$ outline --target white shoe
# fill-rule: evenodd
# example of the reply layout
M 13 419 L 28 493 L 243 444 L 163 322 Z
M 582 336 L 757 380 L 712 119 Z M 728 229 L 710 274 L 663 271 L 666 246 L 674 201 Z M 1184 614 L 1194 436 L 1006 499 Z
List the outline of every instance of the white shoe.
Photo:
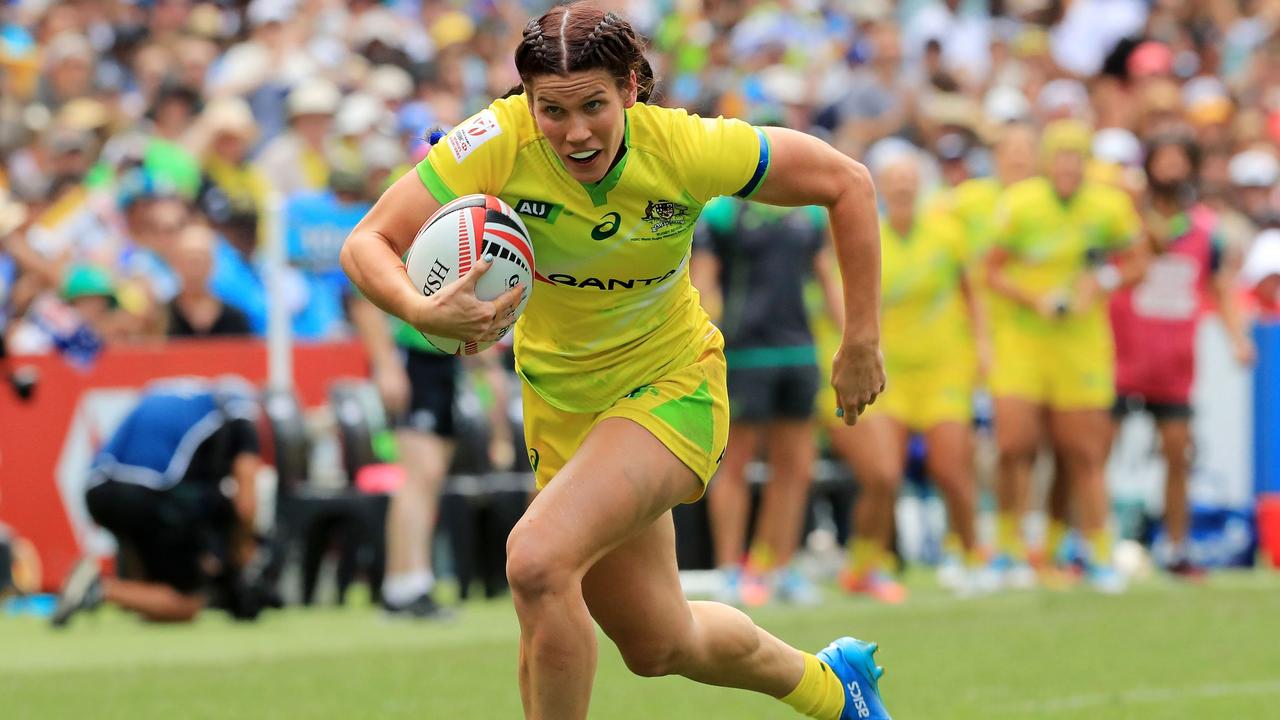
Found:
M 946 555 L 942 560 L 937 569 L 937 581 L 942 588 L 959 593 L 963 591 L 968 584 L 967 571 L 962 562 L 953 555 Z
M 1127 589 L 1128 579 L 1112 565 L 1094 565 L 1087 570 L 1087 579 L 1095 591 L 1105 594 L 1121 594 Z
M 737 566 L 729 566 L 719 569 L 719 583 L 715 595 L 716 601 L 738 607 L 742 605 L 741 589 L 742 569 Z

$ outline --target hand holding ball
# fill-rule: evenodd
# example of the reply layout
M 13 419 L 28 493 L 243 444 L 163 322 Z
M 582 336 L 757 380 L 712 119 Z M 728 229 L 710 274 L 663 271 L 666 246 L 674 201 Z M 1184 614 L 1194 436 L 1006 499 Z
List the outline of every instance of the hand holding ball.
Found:
M 472 355 L 489 347 L 509 332 L 526 307 L 532 287 L 534 264 L 532 244 L 522 220 L 506 203 L 496 197 L 478 194 L 461 197 L 445 205 L 429 219 L 418 233 L 406 257 L 406 271 L 417 288 L 435 302 L 429 325 L 433 331 L 422 333 L 437 350 L 450 354 Z

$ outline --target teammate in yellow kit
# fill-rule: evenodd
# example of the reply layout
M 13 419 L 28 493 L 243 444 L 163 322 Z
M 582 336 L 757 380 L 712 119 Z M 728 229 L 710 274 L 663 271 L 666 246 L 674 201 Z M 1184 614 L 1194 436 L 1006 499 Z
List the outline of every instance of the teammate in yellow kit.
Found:
M 1046 174 L 1012 185 L 1004 194 L 998 216 L 995 245 L 988 255 L 987 281 L 995 296 L 992 301 L 994 359 L 991 380 L 1001 471 L 1008 479 L 1015 515 L 1001 517 L 998 531 L 1003 551 L 1015 544 L 1019 515 L 1026 510 L 1030 470 L 1043 435 L 1047 436 L 1078 506 L 1079 524 L 1091 545 L 1090 579 L 1099 590 L 1119 591 L 1124 581 L 1111 565 L 1104 466 L 1108 450 L 1108 411 L 1113 401 L 1113 346 L 1104 298 L 1123 281 L 1122 271 L 1109 262 L 1128 251 L 1140 225 L 1130 198 L 1119 190 L 1084 179 L 1091 138 L 1088 128 L 1073 120 L 1052 122 L 1043 133 L 1040 156 Z
M 728 420 L 722 338 L 700 306 L 686 270 L 694 222 L 706 201 L 730 193 L 780 206 L 817 205 L 827 208 L 843 278 L 846 323 L 832 373 L 840 410 L 851 424 L 884 387 L 878 344 L 879 246 L 874 190 L 865 169 L 811 136 L 724 119 L 707 120 L 646 104 L 653 81 L 640 40 L 626 20 L 584 3 L 554 8 L 527 26 L 515 59 L 525 93 L 496 102 L 444 138 L 417 168 L 394 184 L 347 239 L 343 265 L 367 298 L 425 332 L 467 340 L 492 339 L 504 330 L 523 291 L 533 295 L 516 328 L 517 369 L 522 378 L 527 440 L 541 490 L 508 540 L 507 571 L 521 625 L 520 688 L 526 717 L 559 720 L 587 717 L 596 656 L 593 618 L 616 644 L 631 670 L 643 675 L 679 674 L 701 682 L 761 691 L 817 718 L 888 717 L 879 698 L 872 646 L 847 637 L 814 656 L 793 649 L 754 625 L 746 615 L 724 604 L 688 602 L 680 589 L 670 508 L 701 496 L 725 446 Z M 475 278 L 489 266 L 483 261 L 468 276 L 426 298 L 413 287 L 399 263 L 421 224 L 447 200 L 471 193 L 496 194 L 525 216 L 536 251 L 538 280 L 488 303 L 474 297 Z
M 972 395 L 978 372 L 973 329 L 982 322 L 969 277 L 970 248 L 963 225 L 943 209 L 916 210 L 919 191 L 919 156 L 915 150 L 901 150 L 876 169 L 886 212 L 881 224 L 883 288 L 882 341 L 892 384 L 857 426 L 832 429 L 833 448 L 852 466 L 862 491 L 854 510 L 854 536 L 841 586 L 892 604 L 905 599 L 905 589 L 884 571 L 898 486 L 904 473 L 910 436 L 917 432 L 925 438 L 927 471 L 945 497 L 950 523 L 971 563 L 976 566 L 975 529 L 976 489 L 973 476 Z

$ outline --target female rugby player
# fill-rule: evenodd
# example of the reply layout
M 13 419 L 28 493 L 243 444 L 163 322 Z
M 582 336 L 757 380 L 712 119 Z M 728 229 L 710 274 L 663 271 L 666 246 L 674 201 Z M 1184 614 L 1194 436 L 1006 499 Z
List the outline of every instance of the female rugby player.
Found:
M 878 344 L 879 242 L 874 189 L 865 168 L 811 136 L 648 105 L 653 79 L 640 39 L 627 21 L 584 2 L 555 8 L 528 24 L 515 56 L 524 92 L 495 102 L 438 142 L 419 166 L 392 185 L 347 239 L 341 261 L 353 281 L 372 302 L 425 332 L 467 340 L 496 339 L 524 292 L 533 294 L 516 328 L 517 369 L 522 378 L 525 432 L 540 491 L 508 539 L 507 571 L 521 628 L 519 679 L 525 716 L 542 720 L 586 718 L 596 663 L 595 618 L 635 673 L 647 676 L 678 674 L 700 682 L 765 692 L 815 718 L 888 718 L 879 697 L 873 645 L 842 637 L 816 656 L 791 648 L 726 604 L 686 601 L 678 580 L 671 508 L 701 496 L 726 446 L 728 418 L 723 339 L 702 310 L 686 269 L 695 220 L 704 204 L 718 195 L 737 195 L 780 206 L 819 205 L 828 209 L 844 283 L 846 322 L 832 371 L 841 415 L 851 424 L 885 386 Z M 445 202 L 471 193 L 496 194 L 525 216 L 539 266 L 534 288 L 516 287 L 490 303 L 476 299 L 474 285 L 489 263 L 427 298 L 408 279 L 401 260 L 422 224 Z

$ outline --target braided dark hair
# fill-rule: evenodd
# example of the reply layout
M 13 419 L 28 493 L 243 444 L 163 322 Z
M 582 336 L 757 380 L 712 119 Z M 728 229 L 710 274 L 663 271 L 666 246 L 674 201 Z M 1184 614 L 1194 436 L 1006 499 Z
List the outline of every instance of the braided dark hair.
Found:
M 524 87 L 536 76 L 545 74 L 566 75 L 573 72 L 599 69 L 609 72 L 624 89 L 633 71 L 636 75 L 639 101 L 648 102 L 652 96 L 654 84 L 653 70 L 644 54 L 645 41 L 626 20 L 611 12 L 606 12 L 588 2 L 576 2 L 568 5 L 557 6 L 527 25 L 515 54 L 516 66 Z

